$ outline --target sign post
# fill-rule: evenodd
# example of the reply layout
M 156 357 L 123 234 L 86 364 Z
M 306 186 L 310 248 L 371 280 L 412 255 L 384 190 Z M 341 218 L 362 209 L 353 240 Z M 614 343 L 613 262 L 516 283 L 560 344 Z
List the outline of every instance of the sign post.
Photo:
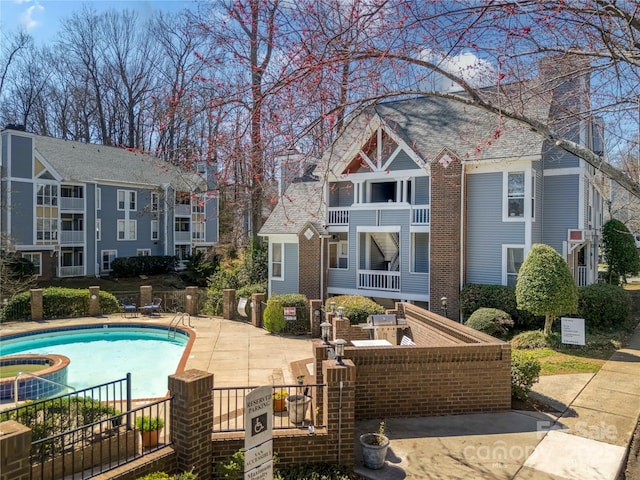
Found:
M 561 342 L 564 344 L 585 346 L 585 319 L 581 318 L 577 318 L 561 317 Z
M 273 465 L 272 426 L 273 412 L 272 389 L 269 385 L 254 389 L 245 398 L 244 420 L 245 432 L 245 453 L 244 480 L 273 480 Z

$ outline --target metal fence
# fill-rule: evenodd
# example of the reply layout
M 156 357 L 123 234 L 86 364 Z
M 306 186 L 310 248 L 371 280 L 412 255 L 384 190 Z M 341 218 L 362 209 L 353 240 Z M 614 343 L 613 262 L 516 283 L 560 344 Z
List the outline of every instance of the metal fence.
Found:
M 318 406 L 322 403 L 324 385 L 320 384 L 272 385 L 273 413 L 273 429 L 305 428 L 323 426 L 318 414 Z M 244 408 L 246 395 L 257 387 L 252 385 L 245 387 L 222 387 L 213 389 L 214 419 L 213 432 L 233 432 L 244 431 Z

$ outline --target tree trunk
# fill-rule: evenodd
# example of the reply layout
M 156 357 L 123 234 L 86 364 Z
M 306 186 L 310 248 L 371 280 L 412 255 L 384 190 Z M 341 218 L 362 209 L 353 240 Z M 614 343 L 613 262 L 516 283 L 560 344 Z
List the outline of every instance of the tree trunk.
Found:
M 544 334 L 545 336 L 549 336 L 551 334 L 551 330 L 553 322 L 555 318 L 555 316 L 546 313 L 545 317 Z

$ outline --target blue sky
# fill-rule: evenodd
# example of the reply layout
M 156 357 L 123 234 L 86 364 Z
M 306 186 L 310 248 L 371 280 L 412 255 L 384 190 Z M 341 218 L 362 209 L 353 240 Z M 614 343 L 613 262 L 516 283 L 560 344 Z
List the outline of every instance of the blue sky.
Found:
M 176 11 L 191 7 L 195 9 L 196 3 L 192 0 L 113 0 L 107 1 L 93 0 L 0 0 L 0 26 L 4 34 L 12 34 L 21 26 L 34 37 L 37 43 L 44 44 L 54 41 L 62 19 L 70 16 L 73 11 L 80 10 L 84 4 L 91 5 L 98 11 L 108 10 L 109 8 L 136 10 L 142 18 L 155 10 Z

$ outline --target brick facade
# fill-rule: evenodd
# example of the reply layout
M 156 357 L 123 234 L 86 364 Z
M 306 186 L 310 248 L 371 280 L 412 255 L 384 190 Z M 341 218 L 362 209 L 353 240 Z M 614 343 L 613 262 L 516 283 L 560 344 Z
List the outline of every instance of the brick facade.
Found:
M 457 320 L 460 314 L 459 305 L 461 254 L 461 209 L 463 168 L 461 162 L 452 154 L 444 152 L 431 163 L 431 213 L 430 246 L 430 310 L 445 316 L 445 312 L 441 305 L 441 298 L 446 296 L 448 305 L 446 316 Z M 450 162 L 439 160 L 447 159 L 447 155 Z
M 299 258 L 298 293 L 306 295 L 307 298 L 321 298 L 321 290 L 320 286 L 322 265 L 326 265 L 326 262 L 321 261 L 322 251 L 322 244 L 325 240 L 321 238 L 318 232 L 309 224 L 302 229 L 298 235 L 298 252 Z M 310 239 L 306 239 L 305 232 L 310 229 L 314 234 Z M 323 277 L 326 282 L 326 273 Z

